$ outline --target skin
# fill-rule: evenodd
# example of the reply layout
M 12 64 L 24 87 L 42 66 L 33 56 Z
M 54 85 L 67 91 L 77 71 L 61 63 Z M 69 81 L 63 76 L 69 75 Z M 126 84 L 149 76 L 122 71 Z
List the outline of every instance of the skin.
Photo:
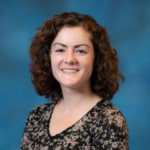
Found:
M 56 37 L 53 41 L 51 45 L 50 55 L 52 70 L 53 74 L 55 78 L 60 84 L 63 93 L 63 97 L 56 105 L 58 109 L 58 106 L 62 114 L 66 115 L 76 111 L 88 109 L 94 106 L 97 102 L 101 100 L 97 95 L 92 92 L 90 82 L 93 69 L 94 59 L 95 55 L 94 54 L 94 50 L 93 45 L 90 39 L 91 37 L 90 33 L 87 32 L 84 28 L 80 27 L 63 27 L 58 33 Z M 78 70 L 77 72 L 71 73 L 67 73 L 62 71 L 62 69 L 72 69 L 70 68 Z

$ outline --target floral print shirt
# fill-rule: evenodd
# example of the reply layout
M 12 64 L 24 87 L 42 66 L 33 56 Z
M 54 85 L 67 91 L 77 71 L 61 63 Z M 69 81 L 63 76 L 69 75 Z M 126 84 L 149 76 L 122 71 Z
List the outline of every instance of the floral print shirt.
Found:
M 57 102 L 53 102 L 35 107 L 29 114 L 27 118 L 25 127 L 21 143 L 21 150 L 128 150 L 128 130 L 125 119 L 121 112 L 109 101 L 105 100 L 100 101 L 79 120 L 77 122 L 60 133 L 53 136 L 50 135 L 49 130 L 49 125 L 52 113 L 55 106 Z

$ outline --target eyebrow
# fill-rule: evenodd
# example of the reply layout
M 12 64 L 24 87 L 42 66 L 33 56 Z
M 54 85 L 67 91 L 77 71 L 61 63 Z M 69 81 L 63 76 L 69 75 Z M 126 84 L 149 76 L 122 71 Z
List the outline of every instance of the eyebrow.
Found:
M 89 48 L 90 47 L 86 44 L 78 44 L 80 45 L 75 45 L 74 48 L 77 48 L 81 46 L 85 46 Z M 60 43 L 56 43 L 51 46 L 53 46 L 58 45 L 56 44 L 63 46 L 63 47 L 67 47 L 67 45 Z

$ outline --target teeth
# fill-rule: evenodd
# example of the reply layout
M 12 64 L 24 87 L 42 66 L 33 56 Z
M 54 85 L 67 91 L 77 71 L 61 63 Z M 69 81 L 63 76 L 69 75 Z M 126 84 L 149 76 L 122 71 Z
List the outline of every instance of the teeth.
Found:
M 78 72 L 76 71 L 78 70 L 72 70 L 64 69 L 61 71 L 68 73 Z

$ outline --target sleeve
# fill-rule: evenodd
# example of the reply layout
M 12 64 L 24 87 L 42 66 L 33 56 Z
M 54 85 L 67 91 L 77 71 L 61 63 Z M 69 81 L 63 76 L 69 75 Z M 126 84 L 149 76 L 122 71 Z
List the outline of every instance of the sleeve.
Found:
M 126 121 L 124 117 L 121 113 L 122 112 L 112 112 L 114 113 L 110 113 L 109 116 L 105 116 L 104 119 L 99 120 L 97 123 L 94 134 L 93 142 L 94 148 L 96 150 L 129 150 L 128 143 L 128 129 L 126 123 Z
M 20 150 L 26 150 L 31 148 L 32 146 L 31 147 L 33 140 L 32 142 L 32 138 L 31 134 L 34 129 L 33 125 L 34 111 L 32 110 L 29 114 L 26 120 L 26 122 L 22 138 L 21 143 Z

